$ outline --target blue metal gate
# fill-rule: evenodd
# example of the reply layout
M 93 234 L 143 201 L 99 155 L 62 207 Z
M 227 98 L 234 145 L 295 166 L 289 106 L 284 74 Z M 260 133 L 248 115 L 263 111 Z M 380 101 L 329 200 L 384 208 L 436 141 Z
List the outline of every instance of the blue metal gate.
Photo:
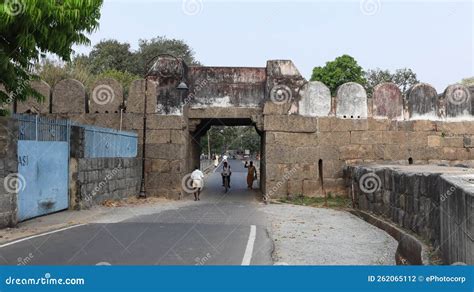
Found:
M 19 190 L 18 199 L 18 220 L 21 221 L 31 218 L 66 209 L 68 208 L 69 149 L 70 125 L 68 120 L 56 120 L 43 117 L 22 115 L 16 115 L 19 123 L 18 158 L 18 170 L 19 176 L 23 178 L 25 183 Z

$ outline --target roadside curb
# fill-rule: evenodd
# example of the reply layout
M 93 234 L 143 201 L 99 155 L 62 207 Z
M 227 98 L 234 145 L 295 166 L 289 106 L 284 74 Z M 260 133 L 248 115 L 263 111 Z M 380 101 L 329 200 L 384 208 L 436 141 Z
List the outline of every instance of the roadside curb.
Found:
M 396 226 L 373 215 L 363 211 L 351 209 L 347 209 L 347 211 L 376 227 L 386 232 L 398 242 L 397 252 L 396 250 L 395 258 L 397 265 L 428 265 L 430 264 L 427 246 L 415 237 L 404 230 Z

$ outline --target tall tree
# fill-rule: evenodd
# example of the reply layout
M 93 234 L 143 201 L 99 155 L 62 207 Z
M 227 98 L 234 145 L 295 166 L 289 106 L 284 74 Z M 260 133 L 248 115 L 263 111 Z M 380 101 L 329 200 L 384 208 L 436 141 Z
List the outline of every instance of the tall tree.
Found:
M 138 64 L 140 68 L 140 74 L 145 76 L 150 66 L 149 62 L 153 60 L 153 58 L 160 54 L 170 54 L 174 56 L 182 59 L 189 65 L 196 65 L 201 64 L 195 59 L 194 52 L 191 47 L 182 40 L 171 39 L 161 36 L 147 40 L 143 39 L 139 40 L 139 49 L 137 53 Z
M 327 62 L 324 67 L 314 67 L 312 74 L 311 81 L 318 81 L 322 82 L 330 88 L 332 95 L 335 95 L 338 87 L 345 83 L 350 82 L 356 82 L 364 86 L 366 84 L 366 80 L 364 77 L 364 70 L 357 62 L 354 58 L 348 55 L 344 55 L 339 57 L 338 57 L 333 61 Z
M 81 63 L 86 65 L 93 74 L 101 74 L 107 71 L 116 71 L 133 74 L 139 76 L 144 76 L 152 64 L 148 64 L 153 58 L 160 54 L 170 54 L 184 60 L 188 65 L 199 64 L 194 57 L 194 53 L 188 44 L 181 40 L 171 39 L 160 36 L 149 40 L 139 40 L 139 49 L 136 51 L 131 51 L 131 46 L 127 43 L 121 43 L 116 40 L 104 40 L 95 45 L 91 52 L 87 55 L 80 55 L 75 58 L 75 63 Z
M 130 50 L 130 44 L 126 43 L 121 43 L 116 40 L 111 39 L 109 40 L 104 40 L 96 44 L 88 56 L 79 56 L 74 60 L 77 62 L 81 62 L 89 67 L 90 71 L 94 74 L 99 74 L 106 71 L 113 70 L 124 72 L 128 72 L 137 73 L 137 66 L 134 55 Z
M 411 69 L 407 68 L 402 68 L 404 69 L 397 69 L 393 75 L 393 82 L 398 85 L 398 86 L 405 97 L 407 93 L 410 88 L 420 82 L 417 78 L 417 75 Z
M 373 93 L 373 90 L 375 86 L 381 83 L 388 82 L 392 82 L 393 80 L 393 76 L 390 72 L 389 70 L 383 70 L 379 68 L 375 69 L 371 69 L 366 72 L 365 77 L 367 81 L 366 85 L 367 91 L 368 96 L 371 97 Z
M 79 81 L 88 87 L 95 81 L 96 76 L 90 72 L 89 67 L 82 62 L 64 62 L 52 60 L 52 59 L 47 58 L 42 60 L 39 63 L 35 64 L 35 68 L 34 73 L 41 79 L 48 83 L 52 88 L 58 82 L 64 79 L 69 78 L 75 79 Z
M 383 70 L 378 68 L 376 69 L 372 69 L 367 71 L 365 77 L 367 81 L 367 92 L 369 97 L 371 97 L 373 93 L 374 87 L 379 84 L 385 82 L 392 82 L 396 84 L 399 88 L 405 97 L 410 88 L 419 82 L 416 74 L 412 70 L 408 68 L 398 69 L 393 74 L 388 70 Z
M 211 153 L 220 154 L 226 149 L 229 150 L 243 150 L 248 149 L 253 154 L 260 151 L 260 137 L 254 127 L 246 126 L 229 127 L 225 126 L 214 126 L 209 129 L 209 131 Z M 207 135 L 204 135 L 201 140 L 201 152 L 207 154 L 208 148 L 208 142 Z
M 8 1 L 0 6 L 0 82 L 12 96 L 0 91 L 0 105 L 18 100 L 26 100 L 29 95 L 41 100 L 43 97 L 30 86 L 30 80 L 38 78 L 33 72 L 35 62 L 41 57 L 49 53 L 58 55 L 61 59 L 68 61 L 73 51 L 71 47 L 75 44 L 89 44 L 89 39 L 85 36 L 91 33 L 97 28 L 102 0 L 65 0 L 59 1 L 30 0 L 26 1 Z

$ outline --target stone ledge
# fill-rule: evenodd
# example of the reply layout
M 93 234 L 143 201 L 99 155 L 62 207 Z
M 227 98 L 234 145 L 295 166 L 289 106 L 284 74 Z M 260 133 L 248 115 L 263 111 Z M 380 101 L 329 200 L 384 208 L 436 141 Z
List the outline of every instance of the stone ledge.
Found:
M 372 225 L 386 232 L 395 239 L 399 243 L 395 257 L 397 265 L 430 265 L 428 247 L 415 237 L 411 235 L 407 232 L 384 220 L 366 212 L 359 210 L 350 209 L 349 212 L 361 218 Z
M 449 264 L 462 262 L 468 264 L 472 264 L 474 260 L 474 246 L 473 242 L 474 226 L 470 216 L 474 207 L 474 169 L 462 167 L 452 167 L 432 165 L 361 165 L 345 167 L 346 186 L 353 197 L 355 206 L 360 210 L 370 212 L 384 217 L 403 228 L 409 229 L 427 241 L 439 250 L 444 263 Z

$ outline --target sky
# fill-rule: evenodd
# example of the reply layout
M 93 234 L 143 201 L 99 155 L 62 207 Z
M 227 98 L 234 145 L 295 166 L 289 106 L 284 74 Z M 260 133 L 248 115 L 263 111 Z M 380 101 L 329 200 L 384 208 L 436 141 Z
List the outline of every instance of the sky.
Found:
M 354 57 L 364 69 L 387 69 L 410 68 L 416 72 L 420 81 L 432 84 L 440 93 L 448 86 L 474 74 L 474 0 L 452 1 L 417 1 L 353 0 L 261 1 L 157 0 L 106 0 L 101 10 L 100 28 L 90 36 L 92 46 L 104 39 L 113 39 L 130 43 L 133 49 L 137 49 L 139 39 L 148 39 L 158 36 L 185 40 L 193 49 L 197 60 L 207 66 L 233 66 L 266 67 L 266 60 L 281 59 L 291 59 L 302 75 L 309 80 L 313 68 L 324 64 L 343 54 L 348 54 Z M 77 53 L 88 53 L 93 47 L 75 47 Z

